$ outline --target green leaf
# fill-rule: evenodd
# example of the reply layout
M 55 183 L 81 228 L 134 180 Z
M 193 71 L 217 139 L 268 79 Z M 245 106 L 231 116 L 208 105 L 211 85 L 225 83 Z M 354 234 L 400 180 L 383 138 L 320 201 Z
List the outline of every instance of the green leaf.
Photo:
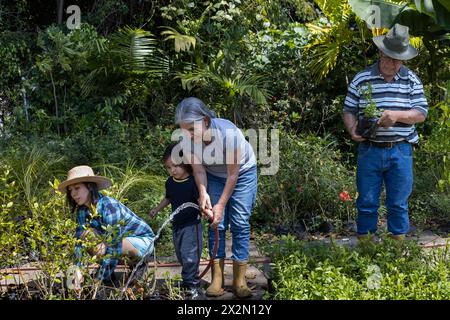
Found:
M 141 29 L 132 29 L 128 27 L 120 30 L 111 37 L 111 52 L 117 54 L 122 61 L 124 67 L 128 67 L 137 70 L 146 70 L 146 59 L 152 54 L 155 49 L 155 41 L 151 36 L 153 35 L 149 32 Z
M 185 51 L 189 51 L 191 47 L 195 50 L 196 41 L 195 37 L 181 34 L 176 30 L 170 27 L 163 27 L 167 30 L 161 32 L 161 35 L 166 36 L 163 41 L 174 40 L 175 50 L 176 52 Z
M 450 31 L 450 1 L 445 2 L 443 1 L 433 0 L 433 4 L 435 12 L 435 18 L 436 24 L 444 28 L 445 30 Z
M 439 4 L 443 6 L 443 8 L 444 6 L 446 10 L 450 12 L 450 1 L 446 0 L 439 0 L 435 1 L 440 3 Z
M 434 24 L 433 18 L 423 13 L 418 12 L 418 11 L 411 8 L 406 8 L 398 17 L 398 23 L 408 26 L 410 30 L 410 35 L 421 36 L 429 34 L 429 27 Z

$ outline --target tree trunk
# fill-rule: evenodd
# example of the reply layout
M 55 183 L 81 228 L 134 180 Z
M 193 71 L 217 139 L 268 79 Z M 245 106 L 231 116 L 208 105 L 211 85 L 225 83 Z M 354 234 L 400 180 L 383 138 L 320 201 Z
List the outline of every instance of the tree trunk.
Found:
M 50 77 L 53 89 L 54 98 L 55 110 L 56 122 L 58 135 L 60 136 L 61 135 L 59 123 L 59 118 L 58 103 L 57 99 L 56 88 L 53 77 L 51 70 L 50 72 Z
M 57 0 L 57 23 L 60 25 L 62 25 L 63 21 L 64 3 L 64 0 Z

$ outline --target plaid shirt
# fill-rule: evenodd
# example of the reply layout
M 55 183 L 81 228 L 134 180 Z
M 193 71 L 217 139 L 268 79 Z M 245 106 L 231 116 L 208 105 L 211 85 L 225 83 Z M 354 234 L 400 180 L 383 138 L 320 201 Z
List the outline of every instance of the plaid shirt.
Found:
M 97 216 L 93 216 L 87 207 L 83 206 L 78 208 L 76 216 L 77 225 L 76 232 L 76 238 L 80 239 L 83 232 L 88 228 L 92 228 L 97 231 L 106 242 L 106 256 L 102 261 L 100 269 L 97 277 L 102 280 L 109 279 L 118 263 L 118 259 L 122 252 L 122 239 L 129 236 L 148 237 L 154 238 L 154 233 L 148 224 L 120 202 L 115 199 L 99 194 L 99 199 L 96 206 Z M 75 255 L 77 259 L 77 265 L 81 264 L 80 260 L 82 255 L 82 245 L 78 244 L 75 249 Z

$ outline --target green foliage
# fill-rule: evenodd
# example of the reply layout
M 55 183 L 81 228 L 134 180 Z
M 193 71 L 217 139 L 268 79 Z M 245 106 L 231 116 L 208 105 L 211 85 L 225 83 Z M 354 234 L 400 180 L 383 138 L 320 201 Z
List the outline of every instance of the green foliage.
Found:
M 378 109 L 375 102 L 374 102 L 372 98 L 372 94 L 373 88 L 371 83 L 369 83 L 366 90 L 363 90 L 362 95 L 364 96 L 366 103 L 366 105 L 364 109 L 364 116 L 367 118 L 376 118 L 381 116 L 383 110 L 382 109 Z
M 449 246 L 424 252 L 414 241 L 397 242 L 386 238 L 381 244 L 360 242 L 356 248 L 341 247 L 335 244 L 328 245 L 307 243 L 295 240 L 292 236 L 282 237 L 279 242 L 273 242 L 263 245 L 266 253 L 270 255 L 273 265 L 272 282 L 275 292 L 270 298 L 279 299 L 302 300 L 306 299 L 335 300 L 372 300 L 427 299 L 448 300 L 450 296 Z
M 316 3 L 320 8 L 327 19 L 321 18 L 315 23 L 310 23 L 306 24 L 313 35 L 313 40 L 308 43 L 305 47 L 306 52 L 311 56 L 309 67 L 316 81 L 322 80 L 335 66 L 345 47 L 349 46 L 358 33 L 348 27 L 352 17 L 351 9 L 347 1 L 337 1 L 315 0 Z
M 258 226 L 296 225 L 304 220 L 308 228 L 314 228 L 324 220 L 333 221 L 335 226 L 355 216 L 354 145 L 345 133 L 341 118 L 343 102 L 351 77 L 377 59 L 370 32 L 356 9 L 350 7 L 355 1 L 270 0 L 266 1 L 232 0 L 199 2 L 188 0 L 171 0 L 157 6 L 151 1 L 126 2 L 117 0 L 96 1 L 90 5 L 80 4 L 84 22 L 80 29 L 69 30 L 41 17 L 55 4 L 20 0 L 13 4 L 1 3 L 0 91 L 0 247 L 3 266 L 13 266 L 32 261 L 36 255 L 47 271 L 41 281 L 45 297 L 87 298 L 95 296 L 91 277 L 85 269 L 86 286 L 80 295 L 75 296 L 59 291 L 48 291 L 49 285 L 58 281 L 57 272 L 65 270 L 71 261 L 73 218 L 67 213 L 62 199 L 48 184 L 56 185 L 72 166 L 88 163 L 99 172 L 113 178 L 115 185 L 105 193 L 118 197 L 156 229 L 169 213 L 169 209 L 151 221 L 147 216 L 148 210 L 156 205 L 163 195 L 163 185 L 166 175 L 160 159 L 174 129 L 173 118 L 176 105 L 186 96 L 198 96 L 223 118 L 230 119 L 243 128 L 277 128 L 282 130 L 280 172 L 274 176 L 260 176 L 257 207 L 251 222 Z M 415 151 L 415 186 L 409 203 L 412 221 L 424 227 L 447 221 L 450 210 L 450 166 L 448 80 L 450 75 L 448 37 L 445 27 L 446 1 L 421 1 L 433 5 L 433 11 L 416 10 L 411 0 L 400 17 L 418 37 L 414 42 L 421 54 L 407 64 L 423 81 L 430 109 L 428 120 L 418 126 L 422 144 Z M 375 298 L 375 294 L 367 294 L 359 289 L 365 274 L 356 279 L 349 277 L 346 268 L 320 258 L 320 269 L 310 271 L 296 283 L 291 279 L 285 284 L 293 289 L 287 290 L 278 283 L 279 297 L 312 298 Z M 398 297 L 386 285 L 396 287 L 406 272 L 387 268 L 393 275 L 385 278 L 386 288 L 378 297 Z M 158 243 L 158 252 L 165 254 L 173 251 L 168 229 Z M 432 297 L 430 288 L 417 273 L 412 273 L 410 284 L 423 285 L 425 296 Z M 285 267 L 304 271 L 305 257 L 298 255 Z M 342 202 L 338 194 L 347 190 L 353 201 Z M 168 297 L 179 297 L 177 292 L 169 282 Z M 358 258 L 351 258 L 350 263 L 367 268 Z M 393 13 L 385 9 L 382 17 Z M 399 288 L 399 298 L 406 290 Z M 421 297 L 413 287 L 414 297 Z M 299 294 L 292 293 L 298 284 Z
M 15 224 L 13 220 L 17 215 L 14 209 L 15 203 L 20 203 L 20 190 L 17 183 L 14 179 L 11 167 L 1 162 L 0 167 L 1 171 L 0 182 L 0 203 L 1 207 L 0 216 L 0 226 L 1 230 L 0 235 L 0 243 L 4 249 L 0 253 L 0 268 L 2 268 L 17 264 L 20 259 L 16 251 L 20 244 L 23 236 L 15 231 Z
M 30 39 L 24 34 L 17 32 L 3 31 L 0 35 L 0 39 L 2 46 L 0 49 L 0 66 L 3 71 L 1 79 L 0 79 L 2 87 L 8 85 L 10 81 L 14 80 L 23 75 L 24 69 L 30 67 L 26 64 L 30 62 L 30 56 L 31 52 L 28 46 L 28 42 Z
M 0 268 L 7 268 L 31 263 L 41 270 L 35 283 L 38 291 L 31 296 L 27 286 L 24 290 L 29 298 L 54 299 L 93 298 L 95 294 L 93 288 L 93 269 L 87 267 L 82 269 L 85 280 L 82 292 L 68 291 L 60 282 L 67 280 L 63 276 L 74 263 L 75 229 L 76 225 L 74 216 L 67 208 L 65 196 L 56 191 L 58 184 L 65 176 L 68 168 L 63 168 L 62 159 L 56 158 L 46 150 L 32 149 L 28 151 L 16 150 L 2 153 L 2 162 L 0 166 L 0 245 L 5 249 L 0 252 Z M 157 204 L 163 195 L 165 177 L 136 168 L 131 162 L 124 170 L 111 165 L 93 166 L 95 170 L 112 178 L 114 186 L 102 192 L 120 200 L 142 217 L 147 220 L 149 210 Z M 94 256 L 84 255 L 82 261 L 84 266 L 92 266 L 100 261 Z M 174 248 L 161 246 L 158 250 L 158 254 L 168 254 Z M 95 240 L 85 240 L 84 243 L 86 250 L 95 246 Z M 159 227 L 160 220 L 150 221 L 154 231 Z M 109 240 L 114 232 L 112 228 L 109 232 Z
M 31 186 L 35 188 L 39 187 L 40 192 L 38 197 L 33 197 L 33 203 L 27 203 L 23 198 L 21 182 L 12 173 L 12 167 L 8 164 L 1 164 L 2 176 L 0 180 L 0 191 L 2 207 L 0 219 L 0 244 L 4 249 L 0 255 L 0 268 L 18 266 L 31 261 L 43 271 L 38 276 L 37 283 L 41 298 L 51 299 L 57 295 L 55 285 L 61 281 L 59 273 L 64 272 L 73 263 L 72 254 L 76 239 L 70 235 L 75 232 L 75 223 L 64 206 L 65 198 L 54 196 L 53 183 L 45 187 L 41 184 L 39 175 L 28 174 L 34 171 L 34 162 L 32 162 L 29 169 L 24 170 L 28 173 L 25 179 L 31 179 Z M 39 169 L 44 173 L 49 164 L 43 163 Z M 67 297 L 64 291 L 59 292 L 60 297 Z
M 166 30 L 161 32 L 161 35 L 166 35 L 166 37 L 163 41 L 174 40 L 175 50 L 175 52 L 186 51 L 187 51 L 192 47 L 194 50 L 195 48 L 196 41 L 195 37 L 185 35 L 181 34 L 176 30 L 172 28 L 166 26 Z
M 339 192 L 348 191 L 353 199 L 355 194 L 355 190 L 353 173 L 340 163 L 340 154 L 329 139 L 323 139 L 312 136 L 298 137 L 283 134 L 280 138 L 280 168 L 275 176 L 261 176 L 258 194 L 258 205 L 253 219 L 271 222 L 276 225 L 282 224 L 292 226 L 303 221 L 310 227 L 314 228 L 323 221 L 342 221 L 349 220 L 354 214 L 354 208 L 350 208 L 339 198 Z M 291 180 L 295 176 L 295 181 Z
M 228 93 L 228 99 L 230 105 L 236 95 L 247 96 L 251 98 L 256 104 L 263 104 L 267 103 L 266 99 L 270 96 L 269 91 L 263 77 L 258 75 L 246 75 L 241 71 L 233 70 L 231 74 L 226 74 L 220 66 L 220 65 L 224 58 L 223 52 L 218 52 L 217 59 L 203 69 L 198 69 L 186 74 L 186 73 L 178 74 L 182 81 L 183 88 L 188 89 L 192 89 L 194 85 L 199 83 L 208 84 L 214 83 L 221 89 Z
M 431 190 L 436 189 L 436 194 L 442 194 L 442 196 L 449 194 L 450 188 L 450 142 L 448 138 L 450 134 L 450 116 L 449 109 L 450 103 L 448 91 L 450 93 L 450 82 L 447 82 L 447 87 L 444 92 L 444 98 L 438 103 L 430 108 L 428 119 L 432 128 L 431 132 L 428 137 L 422 137 L 425 141 L 422 147 L 417 150 L 416 160 L 419 167 L 426 167 L 428 170 L 418 172 L 419 183 L 416 188 L 418 193 Z
M 353 12 L 360 18 L 366 22 L 371 26 L 378 28 L 390 28 L 394 25 L 396 18 L 399 14 L 405 7 L 403 4 L 398 4 L 392 2 L 380 0 L 348 0 L 349 5 L 350 5 Z M 374 13 L 372 5 L 379 8 L 380 17 L 376 16 L 378 20 L 374 20 L 372 13 Z M 375 11 L 375 14 L 378 14 L 378 11 Z M 369 10 L 370 7 L 373 10 Z

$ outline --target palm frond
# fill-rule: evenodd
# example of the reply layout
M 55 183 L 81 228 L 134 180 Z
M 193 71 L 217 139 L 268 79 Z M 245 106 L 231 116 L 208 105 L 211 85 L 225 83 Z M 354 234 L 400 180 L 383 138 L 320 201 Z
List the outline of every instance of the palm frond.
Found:
M 334 0 L 316 0 L 316 2 L 331 23 L 328 25 L 319 25 L 307 24 L 307 27 L 314 36 L 310 42 L 304 46 L 305 52 L 309 54 L 311 59 L 309 66 L 315 79 L 319 81 L 325 77 L 335 66 L 339 55 L 343 46 L 350 44 L 352 40 L 352 32 L 348 28 L 348 23 L 352 13 L 351 8 L 346 1 Z
M 170 27 L 165 27 L 164 26 L 165 30 L 161 32 L 161 35 L 166 36 L 163 41 L 174 40 L 175 51 L 177 52 L 184 51 L 188 51 L 192 48 L 195 49 L 196 42 L 196 38 L 192 36 L 186 35 L 184 35 L 180 33 L 176 30 Z
M 250 97 L 256 104 L 263 104 L 267 103 L 267 100 L 271 95 L 264 77 L 260 75 L 245 75 L 245 76 L 238 72 L 228 75 L 225 74 L 209 66 L 205 68 L 198 68 L 190 72 L 178 73 L 177 77 L 181 79 L 182 83 L 184 89 L 190 90 L 196 86 L 209 82 L 214 82 L 217 86 L 226 90 L 231 97 L 237 94 Z
M 266 104 L 268 99 L 271 95 L 269 90 L 268 90 L 263 76 L 257 75 L 249 75 L 251 76 L 237 77 L 234 80 L 234 84 L 237 91 L 242 95 L 246 95 L 250 97 L 255 103 L 260 104 Z
M 316 3 L 324 14 L 332 23 L 336 23 L 343 20 L 342 19 L 346 17 L 345 16 L 348 10 L 347 9 L 348 5 L 347 1 L 337 0 L 315 0 L 314 2 Z
M 340 50 L 340 46 L 338 42 L 330 42 L 328 43 L 323 43 L 315 47 L 313 54 L 311 55 L 312 59 L 309 65 L 311 69 L 313 76 L 318 79 L 322 79 L 335 67 Z
M 156 50 L 155 46 L 156 40 L 152 38 L 152 34 L 150 32 L 140 29 L 132 29 L 127 27 L 120 30 L 112 35 L 110 41 L 111 45 L 110 50 L 111 53 L 116 55 L 121 61 L 124 68 L 129 68 L 133 70 L 146 70 L 146 62 Z
M 169 60 L 157 47 L 157 41 L 153 37 L 152 33 L 141 29 L 134 29 L 129 27 L 125 27 L 111 35 L 107 41 L 97 41 L 92 44 L 91 48 L 96 54 L 97 58 L 91 61 L 91 72 L 85 79 L 82 84 L 82 95 L 85 97 L 92 93 L 93 84 L 98 81 L 106 81 L 109 79 L 118 79 L 119 84 L 121 79 L 126 79 L 132 76 L 138 76 L 143 75 L 149 77 L 159 77 L 169 70 Z
M 9 163 L 12 168 L 22 192 L 25 201 L 32 212 L 34 208 L 33 206 L 34 202 L 38 199 L 44 186 L 47 186 L 47 182 L 50 175 L 51 167 L 63 160 L 62 156 L 58 157 L 50 155 L 43 150 L 36 146 L 33 147 L 33 148 L 17 155 L 20 158 L 12 157 L 9 159 Z

